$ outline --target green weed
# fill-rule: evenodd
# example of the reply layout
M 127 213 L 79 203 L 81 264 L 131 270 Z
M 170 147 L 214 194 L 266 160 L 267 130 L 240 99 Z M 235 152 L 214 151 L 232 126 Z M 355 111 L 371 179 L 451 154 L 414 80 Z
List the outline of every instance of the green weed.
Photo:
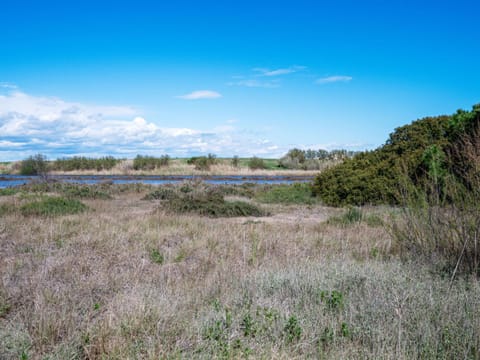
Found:
M 366 214 L 363 209 L 356 207 L 348 207 L 346 211 L 342 215 L 338 216 L 334 216 L 328 219 L 327 222 L 328 224 L 340 226 L 349 226 L 357 224 L 364 223 L 371 227 L 377 227 L 385 225 L 383 221 L 379 216 L 375 214 Z
M 165 260 L 164 255 L 157 249 L 151 249 L 149 254 L 150 256 L 150 260 L 155 263 L 160 265 L 164 264 Z
M 284 334 L 286 338 L 287 342 L 292 343 L 290 342 L 297 341 L 301 338 L 302 332 L 303 331 L 296 317 L 292 315 L 288 319 L 284 327 Z
M 321 291 L 320 294 L 320 298 L 322 302 L 324 302 L 329 310 L 334 310 L 334 311 L 338 310 L 343 309 L 344 305 L 344 298 L 342 293 L 336 290 L 334 290 L 330 292 L 326 291 Z
M 167 200 L 175 198 L 177 196 L 175 190 L 170 188 L 162 187 L 161 187 L 146 195 L 143 199 L 146 200 Z
M 18 191 L 18 189 L 12 188 L 4 188 L 0 189 L 0 196 L 10 196 L 16 194 Z

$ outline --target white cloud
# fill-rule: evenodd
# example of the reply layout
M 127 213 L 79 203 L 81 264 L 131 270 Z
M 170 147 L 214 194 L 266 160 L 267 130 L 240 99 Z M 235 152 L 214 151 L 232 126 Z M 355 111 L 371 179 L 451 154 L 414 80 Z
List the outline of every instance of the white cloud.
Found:
M 301 71 L 306 69 L 306 67 L 304 66 L 291 66 L 291 67 L 272 70 L 264 68 L 254 68 L 253 71 L 258 72 L 259 72 L 261 76 L 266 76 L 268 77 L 277 76 L 289 74 Z
M 236 128 L 233 121 L 226 120 L 224 125 L 207 130 L 187 128 L 178 126 L 172 127 L 149 121 L 140 115 L 139 110 L 126 106 L 99 106 L 66 101 L 58 98 L 30 95 L 14 89 L 10 94 L 0 96 L 0 161 L 17 160 L 36 153 L 42 153 L 53 159 L 60 157 L 77 155 L 82 156 L 101 156 L 108 155 L 126 157 L 133 157 L 137 154 L 150 154 L 155 155 L 168 154 L 172 156 L 188 156 L 197 154 L 214 153 L 220 156 L 230 156 L 234 155 L 249 156 L 262 154 L 275 157 L 281 151 L 271 146 L 277 146 L 269 141 L 265 141 L 261 134 Z
M 307 68 L 304 66 L 299 66 L 295 65 L 287 68 L 272 69 L 264 68 L 255 68 L 251 70 L 256 73 L 249 77 L 239 76 L 233 76 L 234 81 L 227 83 L 227 85 L 232 86 L 240 86 L 254 88 L 276 88 L 280 87 L 280 79 L 273 77 L 290 74 L 305 70 Z M 267 79 L 259 80 L 259 78 L 271 78 Z
M 25 143 L 19 142 L 5 141 L 1 140 L 3 141 L 0 141 L 0 148 L 18 147 L 21 147 L 27 144 Z
M 209 99 L 214 99 L 222 97 L 223 96 L 219 93 L 214 91 L 208 90 L 197 90 L 199 91 L 194 91 L 188 94 L 182 95 L 176 97 L 179 98 L 188 100 Z
M 353 79 L 351 76 L 337 75 L 335 76 L 330 76 L 318 79 L 316 81 L 317 84 L 322 84 L 340 82 L 349 82 Z

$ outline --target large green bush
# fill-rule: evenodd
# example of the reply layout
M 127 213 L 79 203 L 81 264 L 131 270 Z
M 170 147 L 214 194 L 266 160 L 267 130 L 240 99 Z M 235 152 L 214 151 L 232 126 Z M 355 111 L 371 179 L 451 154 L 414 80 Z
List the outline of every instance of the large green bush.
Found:
M 266 169 L 267 167 L 263 159 L 253 156 L 248 162 L 248 167 L 252 170 Z
M 32 156 L 31 156 L 21 162 L 20 169 L 20 174 L 28 176 L 37 175 L 42 177 L 47 175 L 48 171 L 48 164 L 46 156 L 41 154 L 37 154 Z
M 351 159 L 347 159 L 342 163 L 326 170 L 317 176 L 314 183 L 314 191 L 326 204 L 336 206 L 374 204 L 388 203 L 393 204 L 401 204 L 403 197 L 403 185 L 405 181 L 411 182 L 415 187 L 423 188 L 429 183 L 432 166 L 438 170 L 445 165 L 439 163 L 434 166 L 433 162 L 440 160 L 449 142 L 449 130 L 452 117 L 446 116 L 424 118 L 394 130 L 385 144 L 376 150 L 360 153 Z
M 318 175 L 315 180 L 314 191 L 327 204 L 337 206 L 388 203 L 402 206 L 402 215 L 394 221 L 391 230 L 394 237 L 398 242 L 401 255 L 408 259 L 425 259 L 438 266 L 454 278 L 457 273 L 475 274 L 480 277 L 480 253 L 479 248 L 480 208 L 480 105 L 475 105 L 471 111 L 460 111 L 450 116 L 431 117 L 419 120 L 395 130 L 383 146 L 371 152 L 365 152 Z
M 216 155 L 212 154 L 208 154 L 207 156 L 199 156 L 191 157 L 191 158 L 187 160 L 187 164 L 194 165 L 196 170 L 206 171 L 210 170 L 211 166 L 216 164 L 217 160 Z

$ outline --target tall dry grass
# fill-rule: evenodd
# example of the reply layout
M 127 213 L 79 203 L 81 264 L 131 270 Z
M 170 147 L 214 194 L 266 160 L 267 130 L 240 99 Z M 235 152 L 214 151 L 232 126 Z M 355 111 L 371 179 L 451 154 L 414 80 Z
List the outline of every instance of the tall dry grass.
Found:
M 452 285 L 420 263 L 404 263 L 396 258 L 396 247 L 386 229 L 360 221 L 342 226 L 324 221 L 340 212 L 317 205 L 269 206 L 272 217 L 219 219 L 173 214 L 163 211 L 156 201 L 141 200 L 145 192 L 122 192 L 109 199 L 82 200 L 91 209 L 85 213 L 55 217 L 26 217 L 13 210 L 0 217 L 0 310 L 0 355 L 1 359 L 61 359 L 256 358 L 383 358 L 387 359 L 434 358 L 478 358 L 480 346 L 479 285 L 475 279 L 459 279 Z M 24 201 L 19 194 L 0 198 L 0 202 L 15 205 Z M 384 215 L 385 209 L 366 209 Z
M 135 170 L 133 166 L 133 160 L 128 159 L 121 161 L 109 170 L 83 170 L 64 172 L 58 172 L 52 171 L 51 174 L 64 174 L 66 173 L 74 175 L 164 175 L 195 175 L 199 176 L 212 175 L 241 175 L 246 176 L 251 175 L 268 176 L 281 175 L 304 176 L 314 176 L 318 174 L 318 170 L 299 170 L 277 169 L 273 170 L 265 169 L 259 169 L 253 170 L 246 166 L 237 167 L 232 165 L 231 161 L 223 159 L 217 159 L 215 164 L 212 164 L 208 170 L 202 170 L 196 169 L 194 164 L 189 164 L 185 161 L 181 159 L 171 159 L 168 166 L 166 166 L 151 170 Z

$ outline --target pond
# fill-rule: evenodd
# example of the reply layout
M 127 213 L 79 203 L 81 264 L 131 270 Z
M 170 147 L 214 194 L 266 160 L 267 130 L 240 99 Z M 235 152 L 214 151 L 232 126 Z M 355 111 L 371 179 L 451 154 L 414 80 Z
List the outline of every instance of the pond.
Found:
M 313 176 L 283 175 L 264 176 L 262 175 L 229 175 L 225 176 L 221 175 L 211 176 L 185 175 L 170 175 L 160 176 L 156 175 L 142 176 L 120 175 L 53 175 L 48 178 L 57 181 L 84 184 L 95 184 L 109 182 L 107 183 L 119 184 L 140 183 L 153 185 L 157 185 L 177 183 L 190 180 L 200 180 L 210 184 L 241 184 L 245 183 L 268 184 L 289 184 L 297 182 L 308 182 L 313 180 Z M 7 175 L 0 175 L 0 188 L 13 187 L 22 185 L 39 179 L 35 176 Z

